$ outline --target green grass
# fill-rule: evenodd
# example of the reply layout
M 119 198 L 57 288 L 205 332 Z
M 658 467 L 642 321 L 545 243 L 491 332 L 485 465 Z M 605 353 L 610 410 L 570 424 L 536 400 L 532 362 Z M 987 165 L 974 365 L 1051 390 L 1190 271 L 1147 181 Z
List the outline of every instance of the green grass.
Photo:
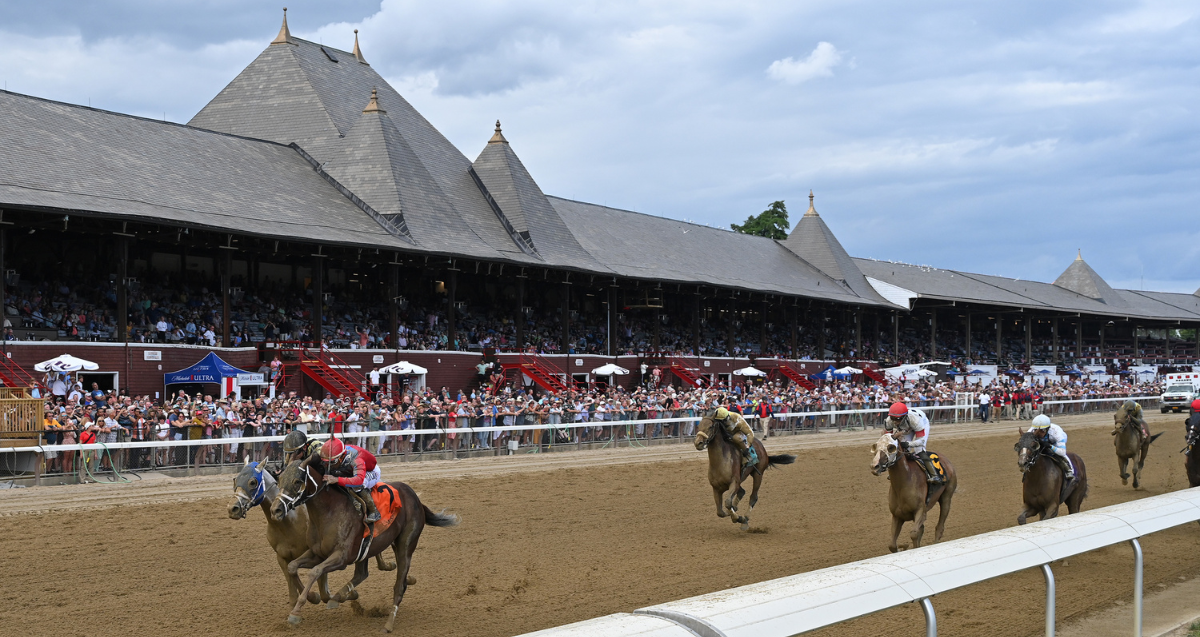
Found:
M 1200 621 L 1196 621 L 1191 624 L 1188 628 L 1188 637 L 1200 637 Z

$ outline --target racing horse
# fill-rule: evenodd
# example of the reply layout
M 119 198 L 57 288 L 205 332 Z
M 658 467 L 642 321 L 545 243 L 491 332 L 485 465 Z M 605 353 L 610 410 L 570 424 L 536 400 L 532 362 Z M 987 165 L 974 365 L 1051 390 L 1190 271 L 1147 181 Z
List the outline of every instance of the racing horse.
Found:
M 1155 440 L 1162 435 L 1162 432 L 1144 439 L 1141 433 L 1141 428 L 1137 420 L 1129 413 L 1122 409 L 1118 409 L 1114 414 L 1114 422 L 1119 426 L 1119 430 L 1114 437 L 1114 443 L 1120 475 L 1123 485 L 1127 485 L 1130 475 L 1126 469 L 1129 462 L 1133 459 L 1132 473 L 1134 490 L 1139 488 L 1141 472 L 1151 444 Z
M 281 520 L 276 520 L 270 511 L 270 504 L 279 492 L 276 479 L 265 462 L 251 462 L 248 455 L 244 464 L 234 481 L 234 500 L 227 509 L 229 517 L 235 520 L 244 519 L 252 508 L 261 506 L 267 521 L 267 539 L 275 553 L 288 585 L 290 603 L 294 605 L 299 590 L 303 587 L 298 576 L 288 572 L 287 565 L 306 551 L 308 547 L 308 517 L 306 507 L 300 506 L 291 511 Z M 309 603 L 317 603 L 331 600 L 326 578 L 322 577 L 318 584 L 319 594 L 311 593 L 308 599 Z M 395 570 L 397 564 L 385 561 L 380 553 L 376 557 L 378 569 L 385 571 Z
M 902 445 L 891 433 L 884 433 L 878 441 L 870 447 L 873 454 L 872 473 L 877 476 L 887 470 L 889 483 L 889 510 L 892 516 L 890 551 L 894 554 L 898 549 L 898 537 L 905 522 L 914 522 L 910 535 L 913 548 L 919 548 L 924 534 L 924 526 L 929 509 L 936 502 L 939 507 L 939 516 L 935 531 L 934 542 L 940 541 L 943 535 L 953 496 L 957 487 L 957 478 L 955 469 L 946 459 L 939 456 L 939 461 L 944 473 L 944 483 L 939 485 L 929 485 L 926 473 L 920 462 L 901 449 Z
M 1182 451 L 1185 455 L 1185 467 L 1190 487 L 1200 486 L 1200 449 L 1196 448 L 1200 446 L 1200 412 L 1192 413 L 1186 421 L 1185 419 L 1186 445 Z
M 741 453 L 730 438 L 724 427 L 716 426 L 711 415 L 701 420 L 694 443 L 697 450 L 707 450 L 709 463 L 708 475 L 719 517 L 731 517 L 733 523 L 741 525 L 741 530 L 749 530 L 749 514 L 756 504 L 764 470 L 774 466 L 795 463 L 796 456 L 787 454 L 769 456 L 760 440 L 755 438 L 753 445 L 758 457 L 757 463 L 743 468 Z M 753 475 L 753 486 L 749 502 L 750 510 L 744 515 L 738 513 L 737 507 L 745 493 L 742 483 L 748 473 Z
M 1019 427 L 1020 437 L 1014 448 L 1018 455 L 1018 466 L 1022 472 L 1024 510 L 1018 516 L 1018 524 L 1024 525 L 1030 515 L 1037 514 L 1040 520 L 1056 517 L 1061 504 L 1066 503 L 1070 514 L 1078 512 L 1088 492 L 1087 470 L 1082 459 L 1074 453 L 1068 451 L 1067 456 L 1072 463 L 1076 476 L 1075 484 L 1064 493 L 1063 473 L 1057 462 L 1047 457 L 1052 447 L 1039 439 L 1031 432 L 1022 432 Z
M 288 617 L 291 626 L 301 622 L 300 612 L 314 583 L 329 573 L 354 565 L 353 579 L 329 600 L 327 607 L 335 608 L 342 602 L 353 598 L 354 590 L 368 575 L 367 560 L 391 546 L 397 559 L 396 580 L 393 592 L 393 610 L 383 629 L 390 633 L 394 627 L 397 611 L 408 585 L 414 583 L 408 576 L 412 556 L 424 526 L 450 527 L 460 523 L 457 515 L 433 512 L 423 504 L 409 486 L 399 482 L 386 484 L 398 493 L 399 501 L 394 521 L 382 520 L 374 526 L 386 525 L 371 534 L 345 490 L 327 486 L 323 467 L 319 460 L 312 456 L 291 462 L 279 476 L 279 492 L 272 502 L 271 513 L 277 519 L 282 519 L 298 506 L 305 505 L 309 514 L 308 550 L 288 564 L 288 573 L 295 574 L 301 568 L 311 568 L 308 582 Z

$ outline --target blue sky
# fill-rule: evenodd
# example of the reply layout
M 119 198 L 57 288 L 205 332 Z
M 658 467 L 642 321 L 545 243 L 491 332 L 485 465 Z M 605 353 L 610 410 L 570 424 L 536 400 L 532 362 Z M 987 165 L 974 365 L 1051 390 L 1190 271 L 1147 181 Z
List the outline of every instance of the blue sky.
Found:
M 783 198 L 796 220 L 814 189 L 818 209 L 852 255 L 1052 281 L 1082 248 L 1084 258 L 1114 286 L 1194 292 L 1200 280 L 1200 2 L 921 2 L 837 1 L 507 2 L 287 1 L 293 34 L 349 50 L 357 27 L 366 59 L 469 157 L 478 155 L 498 118 L 514 148 L 546 193 L 725 227 Z M 282 3 L 125 1 L 20 3 L 0 2 L 0 76 L 8 90 L 130 113 L 185 122 L 261 51 L 278 30 Z

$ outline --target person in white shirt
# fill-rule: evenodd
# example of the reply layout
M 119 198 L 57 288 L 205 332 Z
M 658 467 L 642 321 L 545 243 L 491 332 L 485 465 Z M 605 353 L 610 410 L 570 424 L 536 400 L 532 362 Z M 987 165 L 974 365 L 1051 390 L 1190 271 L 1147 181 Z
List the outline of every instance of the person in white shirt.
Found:
M 369 374 L 370 392 L 371 401 L 377 400 L 380 392 L 380 373 L 377 367 L 373 367 Z
M 982 423 L 987 423 L 990 414 L 991 398 L 989 394 L 985 391 L 980 391 L 978 402 L 979 408 L 979 415 Z

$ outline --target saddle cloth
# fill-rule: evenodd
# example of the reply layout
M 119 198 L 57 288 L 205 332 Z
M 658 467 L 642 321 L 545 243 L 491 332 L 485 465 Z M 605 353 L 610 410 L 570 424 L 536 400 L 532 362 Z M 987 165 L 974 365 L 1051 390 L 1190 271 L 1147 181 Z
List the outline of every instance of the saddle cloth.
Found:
M 944 479 L 946 478 L 945 471 L 940 460 L 940 456 L 936 453 L 932 452 L 927 452 L 931 462 L 940 477 Z
M 365 525 L 363 537 L 367 538 L 390 527 L 398 517 L 402 506 L 402 497 L 396 488 L 382 482 L 371 488 L 370 492 L 380 516 L 380 520 L 372 525 Z

